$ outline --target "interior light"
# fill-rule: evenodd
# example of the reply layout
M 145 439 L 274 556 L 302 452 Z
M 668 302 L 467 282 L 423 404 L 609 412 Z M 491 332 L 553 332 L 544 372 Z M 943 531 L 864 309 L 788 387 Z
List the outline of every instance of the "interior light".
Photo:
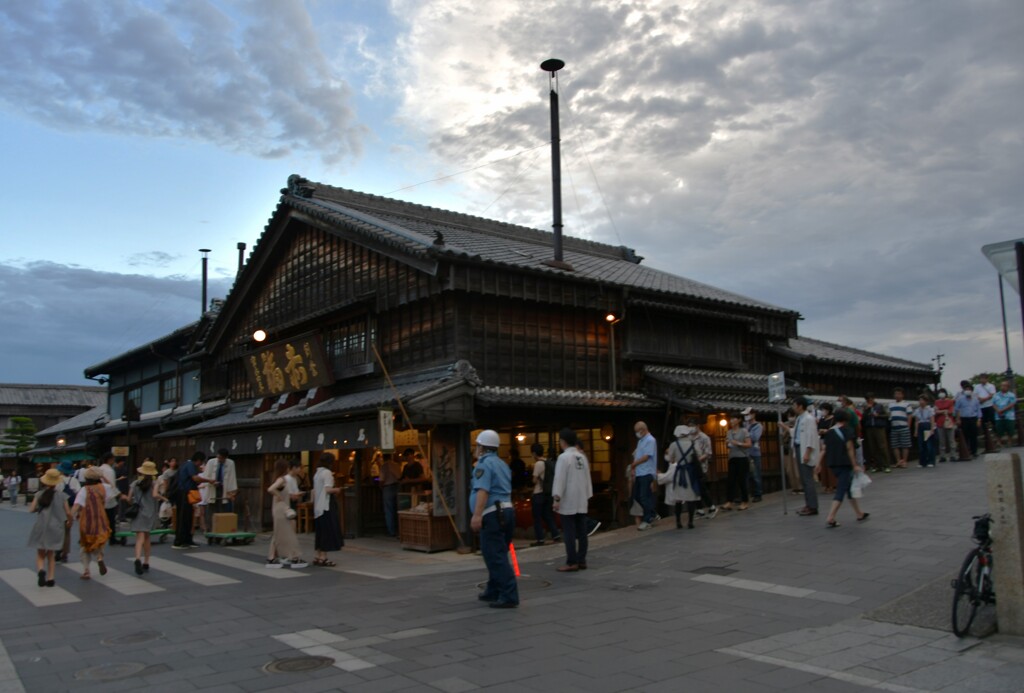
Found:
M 605 318 L 607 322 L 608 322 L 612 323 L 616 321 L 616 316 L 612 313 L 608 313 Z
M 727 427 L 729 422 L 727 418 L 723 413 L 720 418 L 719 423 L 720 427 Z
M 526 435 L 521 433 L 520 433 L 515 436 L 517 442 L 519 443 L 523 443 L 526 439 Z
M 265 341 L 267 337 L 266 331 L 262 329 L 258 329 L 253 332 L 252 337 L 254 341 L 261 343 Z

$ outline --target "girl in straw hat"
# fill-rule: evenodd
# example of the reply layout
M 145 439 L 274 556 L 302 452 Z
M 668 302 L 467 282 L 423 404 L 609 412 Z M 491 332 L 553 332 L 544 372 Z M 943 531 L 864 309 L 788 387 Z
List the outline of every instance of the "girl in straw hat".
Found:
M 112 533 L 105 508 L 106 492 L 105 486 L 102 482 L 103 475 L 99 467 L 89 467 L 83 474 L 83 485 L 76 496 L 72 511 L 74 518 L 79 519 L 81 555 L 83 566 L 82 580 L 90 579 L 90 563 L 95 553 L 101 576 L 108 572 L 103 559 L 103 548 Z
M 29 511 L 38 514 L 29 536 L 28 546 L 36 548 L 36 565 L 38 573 L 38 585 L 51 587 L 55 586 L 55 552 L 62 548 L 64 539 L 64 530 L 68 523 L 70 512 L 66 497 L 56 492 L 56 486 L 64 480 L 58 469 L 49 469 L 40 479 L 41 484 L 45 487 L 43 491 L 35 495 Z
M 136 532 L 134 569 L 137 576 L 149 571 L 149 562 L 151 554 L 151 540 L 150 533 L 156 525 L 158 518 L 159 502 L 168 500 L 160 495 L 155 480 L 158 475 L 156 464 L 148 458 L 137 471 L 139 478 L 132 482 L 128 494 L 121 497 L 132 505 L 138 504 L 138 514 L 131 519 L 130 530 Z

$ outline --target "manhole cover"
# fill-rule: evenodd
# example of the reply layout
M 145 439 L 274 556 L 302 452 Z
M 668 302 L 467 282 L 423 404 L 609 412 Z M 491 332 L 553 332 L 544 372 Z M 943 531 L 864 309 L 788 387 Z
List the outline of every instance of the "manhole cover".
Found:
M 112 681 L 137 676 L 146 670 L 149 665 L 135 662 L 125 662 L 96 666 L 76 672 L 75 678 L 79 680 L 96 681 Z
M 123 645 L 143 643 L 159 639 L 163 637 L 163 633 L 158 631 L 141 631 L 139 632 L 108 638 L 102 641 L 102 644 L 109 645 Z
M 689 572 L 699 574 L 709 574 L 722 576 L 726 576 L 738 572 L 737 570 L 718 566 L 705 566 L 690 570 Z
M 328 667 L 334 665 L 334 659 L 329 657 L 311 656 L 288 658 L 275 660 L 265 665 L 263 669 L 270 673 L 289 673 L 308 672 Z

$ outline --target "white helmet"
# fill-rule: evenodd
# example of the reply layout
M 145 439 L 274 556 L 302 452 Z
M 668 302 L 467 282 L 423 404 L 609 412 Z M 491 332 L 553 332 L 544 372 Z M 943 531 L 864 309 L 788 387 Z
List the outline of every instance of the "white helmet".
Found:
M 496 449 L 500 447 L 500 439 L 498 434 L 495 430 L 487 429 L 479 433 L 476 439 L 476 444 L 483 447 Z

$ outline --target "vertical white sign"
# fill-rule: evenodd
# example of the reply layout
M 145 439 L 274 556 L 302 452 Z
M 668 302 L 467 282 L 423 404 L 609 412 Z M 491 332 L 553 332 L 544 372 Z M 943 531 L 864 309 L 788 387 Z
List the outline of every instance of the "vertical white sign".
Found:
M 394 429 L 394 418 L 392 410 L 383 408 L 378 411 L 380 436 L 380 447 L 383 452 L 393 452 L 395 444 Z
M 769 401 L 773 403 L 784 401 L 786 397 L 786 390 L 784 372 L 779 372 L 768 375 L 768 393 Z

